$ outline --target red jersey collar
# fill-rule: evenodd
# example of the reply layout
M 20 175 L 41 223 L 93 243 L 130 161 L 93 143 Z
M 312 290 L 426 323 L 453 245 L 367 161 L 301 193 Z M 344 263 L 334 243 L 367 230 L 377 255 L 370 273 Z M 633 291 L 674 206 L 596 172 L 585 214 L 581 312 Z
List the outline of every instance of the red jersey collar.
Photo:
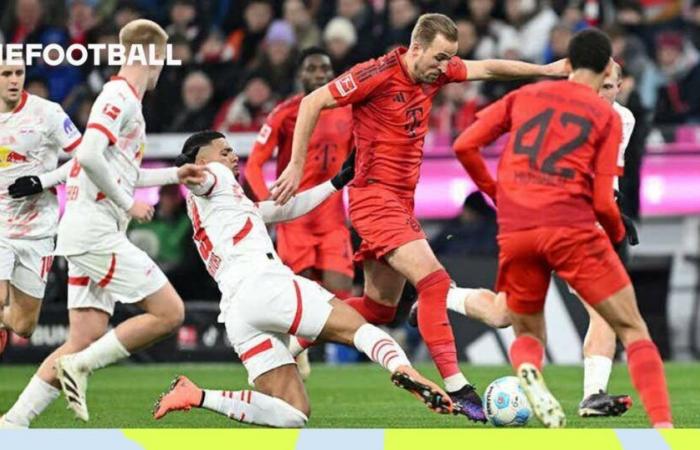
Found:
M 133 93 L 140 103 L 141 99 L 138 92 L 134 86 L 125 78 L 120 76 L 110 76 L 110 81 L 121 80 L 125 82 Z
M 25 105 L 27 101 L 29 95 L 26 91 L 22 90 L 20 100 L 16 107 L 12 110 L 12 114 L 15 114 L 20 112 Z

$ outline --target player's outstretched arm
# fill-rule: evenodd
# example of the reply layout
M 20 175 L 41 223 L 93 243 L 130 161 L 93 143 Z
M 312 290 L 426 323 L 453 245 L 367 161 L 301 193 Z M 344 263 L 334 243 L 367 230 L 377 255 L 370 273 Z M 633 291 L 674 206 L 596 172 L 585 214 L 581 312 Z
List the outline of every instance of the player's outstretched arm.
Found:
M 479 61 L 471 60 L 463 60 L 467 70 L 467 80 L 508 80 L 525 78 L 544 77 L 564 77 L 568 76 L 570 69 L 565 59 L 562 59 L 546 65 L 539 65 L 513 60 L 488 59 Z
M 31 195 L 38 194 L 44 190 L 65 182 L 74 162 L 73 160 L 69 160 L 54 170 L 38 175 L 33 175 L 18 177 L 8 188 L 9 195 L 13 198 L 22 198 Z
M 306 96 L 301 101 L 293 136 L 292 151 L 290 162 L 271 188 L 271 197 L 278 205 L 283 205 L 292 198 L 300 184 L 310 138 L 315 127 L 322 109 L 336 107 L 337 103 L 328 86 L 324 85 Z
M 161 186 L 171 184 L 181 184 L 199 185 L 205 181 L 205 168 L 192 164 L 186 164 L 180 167 L 175 167 L 148 169 L 139 168 L 139 176 L 135 187 L 144 187 Z

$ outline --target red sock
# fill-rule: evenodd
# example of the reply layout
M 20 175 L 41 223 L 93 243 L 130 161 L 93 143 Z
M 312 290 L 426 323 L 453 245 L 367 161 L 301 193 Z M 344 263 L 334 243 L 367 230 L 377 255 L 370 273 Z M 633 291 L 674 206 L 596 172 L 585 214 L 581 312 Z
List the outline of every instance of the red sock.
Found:
M 650 340 L 639 340 L 628 345 L 626 349 L 628 361 L 628 368 L 633 384 L 638 392 L 652 425 L 665 422 L 672 423 L 669 395 L 662 361 L 656 345 Z
M 516 338 L 511 345 L 509 353 L 512 366 L 516 372 L 521 364 L 526 363 L 532 364 L 539 370 L 541 370 L 544 356 L 544 348 L 540 340 L 532 336 L 524 335 Z
M 392 323 L 396 315 L 397 307 L 395 306 L 389 306 L 378 303 L 365 295 L 362 297 L 353 297 L 344 299 L 344 302 L 360 313 L 365 320 L 372 324 L 378 325 Z
M 418 293 L 418 324 L 419 330 L 426 344 L 434 362 L 443 379 L 461 372 L 458 366 L 456 347 L 454 338 L 447 314 L 446 303 L 447 295 L 451 281 L 449 275 L 443 268 L 428 275 L 419 281 L 416 286 Z

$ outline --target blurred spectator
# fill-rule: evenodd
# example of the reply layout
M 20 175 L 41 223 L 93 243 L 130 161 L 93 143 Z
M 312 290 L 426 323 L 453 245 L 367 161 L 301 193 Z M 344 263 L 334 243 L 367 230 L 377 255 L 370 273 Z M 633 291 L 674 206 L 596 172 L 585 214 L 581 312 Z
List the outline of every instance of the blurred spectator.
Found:
M 669 31 L 659 34 L 657 39 L 656 60 L 659 70 L 659 86 L 655 112 L 655 122 L 665 124 L 677 124 L 689 122 L 696 123 L 700 122 L 700 58 L 696 49 L 686 41 L 683 34 Z
M 478 38 L 475 25 L 471 21 L 464 19 L 460 19 L 455 22 L 458 30 L 458 56 L 463 59 L 475 59 L 475 50 L 478 43 Z
M 465 200 L 460 215 L 446 223 L 437 236 L 431 240 L 431 246 L 437 256 L 450 256 L 463 257 L 467 255 L 494 256 L 498 254 L 496 213 L 492 207 L 488 205 L 481 192 L 476 191 L 469 194 Z
M 255 57 L 258 46 L 263 41 L 268 27 L 273 18 L 273 10 L 270 2 L 263 0 L 251 0 L 246 6 L 244 10 L 244 17 L 245 25 L 235 30 L 227 38 L 228 45 L 232 47 L 235 59 L 245 66 Z
M 191 132 L 209 129 L 215 114 L 215 110 L 211 101 L 213 93 L 213 85 L 209 77 L 203 71 L 195 71 L 186 76 L 182 88 L 182 104 L 167 130 L 171 132 Z
M 14 12 L 7 30 L 6 38 L 8 43 L 41 43 L 45 45 L 55 42 L 65 42 L 67 35 L 63 29 L 48 26 L 45 20 L 43 3 L 39 0 L 17 0 L 14 4 Z
M 470 82 L 466 83 L 451 83 L 443 86 L 432 107 L 429 128 L 429 137 L 426 141 L 433 146 L 444 149 L 448 149 L 446 153 L 450 154 L 451 144 L 456 136 L 475 121 L 477 111 L 485 106 L 486 100 L 479 94 L 479 82 Z
M 377 55 L 377 52 L 381 53 L 382 49 L 375 49 L 375 36 L 373 11 L 366 0 L 336 0 L 336 15 L 349 20 L 353 26 L 356 34 L 356 45 L 353 51 L 355 57 L 355 61 L 363 61 Z
M 104 84 L 108 81 L 110 77 L 114 75 L 118 72 L 119 68 L 107 64 L 107 51 L 103 49 L 98 52 L 98 56 L 100 64 L 94 66 L 86 65 L 89 70 L 86 77 L 88 87 L 92 94 L 97 94 L 101 91 Z M 111 27 L 103 27 L 97 31 L 96 43 L 101 44 L 119 44 L 118 29 Z
M 341 74 L 359 61 L 356 56 L 355 47 L 357 40 L 357 33 L 349 20 L 341 17 L 336 17 L 327 24 L 323 34 L 323 41 L 332 59 L 334 72 L 337 74 Z
M 500 58 L 507 54 L 508 51 L 517 49 L 520 44 L 517 40 L 517 35 L 515 29 L 509 25 L 499 20 L 493 18 L 492 14 L 495 4 L 495 0 L 468 0 L 468 6 L 470 14 L 470 18 L 475 25 L 479 39 L 475 56 L 479 59 Z
M 515 53 L 507 56 L 538 63 L 542 63 L 544 59 L 544 51 L 547 46 L 549 34 L 551 30 L 559 20 L 557 15 L 548 5 L 536 0 L 506 0 L 505 5 L 506 18 L 509 24 L 515 28 L 519 45 Z
M 688 10 L 686 18 L 689 28 L 691 39 L 696 48 L 700 50 L 700 0 L 692 0 L 692 4 Z
M 47 84 L 45 80 L 41 78 L 36 77 L 34 78 L 30 78 L 26 80 L 25 87 L 24 89 L 29 93 L 46 99 L 49 97 L 49 89 Z
M 73 114 L 74 122 L 78 129 L 85 130 L 87 125 L 92 107 L 96 98 L 95 96 L 84 96 L 79 102 L 75 109 L 75 113 Z
M 381 51 L 384 52 L 389 48 L 398 45 L 406 46 L 410 43 L 411 33 L 420 13 L 420 11 L 413 0 L 389 0 L 388 5 L 388 22 L 381 39 L 382 45 Z
M 549 37 L 549 43 L 545 49 L 544 54 L 544 63 L 550 63 L 566 57 L 568 53 L 568 45 L 574 33 L 568 24 L 561 22 L 552 27 Z
M 262 45 L 262 52 L 256 60 L 253 65 L 254 70 L 261 73 L 270 83 L 275 93 L 282 97 L 289 95 L 294 89 L 294 83 L 295 59 L 296 59 L 295 50 L 296 39 L 291 25 L 283 20 L 276 20 L 269 27 Z
M 201 30 L 197 20 L 197 11 L 195 2 L 192 0 L 174 0 L 170 9 L 170 23 L 166 28 L 166 32 L 171 36 L 178 35 L 183 37 L 194 47 L 198 46 Z
M 296 36 L 297 45 L 298 49 L 303 49 L 319 45 L 321 40 L 321 33 L 318 25 L 314 23 L 312 15 L 302 0 L 285 0 L 283 8 L 283 16 L 285 21 L 292 25 Z
M 264 123 L 267 116 L 272 110 L 276 104 L 268 81 L 258 73 L 254 73 L 249 76 L 242 92 L 234 98 L 225 102 L 216 115 L 212 128 L 221 132 L 227 132 L 244 131 L 257 132 Z
M 117 29 L 118 30 L 131 21 L 138 19 L 143 17 L 143 13 L 141 10 L 133 0 L 120 0 L 114 13 L 114 22 Z
M 97 24 L 97 19 L 95 9 L 98 0 L 68 0 L 68 7 L 69 5 L 67 27 L 71 43 L 84 44 L 88 44 L 88 34 Z
M 234 51 L 232 47 L 228 46 L 222 33 L 219 30 L 215 29 L 208 33 L 208 34 L 202 43 L 194 58 L 197 63 L 219 63 L 231 61 L 234 56 Z

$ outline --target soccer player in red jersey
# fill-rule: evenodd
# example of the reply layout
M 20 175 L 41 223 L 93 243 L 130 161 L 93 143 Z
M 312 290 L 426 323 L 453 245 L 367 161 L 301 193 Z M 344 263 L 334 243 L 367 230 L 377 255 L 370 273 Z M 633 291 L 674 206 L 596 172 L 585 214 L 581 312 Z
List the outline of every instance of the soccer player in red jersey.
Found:
M 324 287 L 342 298 L 347 298 L 352 287 L 353 267 L 350 234 L 345 223 L 345 215 L 341 191 L 332 196 L 310 213 L 297 219 L 277 226 L 277 250 L 283 262 L 296 273 L 306 277 L 319 280 Z M 299 79 L 305 92 L 295 95 L 282 103 L 272 111 L 260 131 L 246 165 L 245 174 L 246 180 L 258 201 L 268 200 L 270 192 L 263 179 L 262 166 L 272 155 L 277 147 L 277 175 L 279 176 L 286 167 L 291 157 L 292 139 L 300 104 L 304 96 L 329 82 L 334 77 L 330 57 L 326 51 L 316 46 L 303 51 L 300 57 Z M 309 145 L 309 154 L 304 167 L 300 190 L 304 190 L 325 182 L 338 172 L 351 150 L 352 144 L 352 115 L 351 106 L 323 111 L 319 118 L 319 125 L 311 137 Z
M 496 201 L 498 212 L 500 254 L 497 290 L 505 292 L 516 339 L 510 349 L 511 362 L 538 418 L 548 427 L 564 426 L 565 417 L 560 405 L 545 385 L 540 371 L 544 358 L 545 323 L 543 309 L 551 272 L 555 272 L 609 323 L 626 348 L 630 375 L 654 427 L 672 427 L 669 398 L 662 361 L 639 312 L 630 279 L 613 247 L 623 244 L 628 232 L 614 199 L 613 184 L 618 171 L 617 160 L 622 135 L 620 116 L 597 92 L 613 68 L 610 40 L 598 30 L 589 29 L 578 33 L 569 44 L 569 62 L 573 70 L 569 80 L 539 83 L 518 89 L 479 113 L 477 122 L 460 136 L 454 144 L 458 157 L 479 187 Z M 478 150 L 506 132 L 512 133 L 498 166 L 497 183 L 489 174 Z
M 437 260 L 413 211 L 415 189 L 422 159 L 422 148 L 433 98 L 443 84 L 476 79 L 510 78 L 565 75 L 563 62 L 542 66 L 519 62 L 498 60 L 466 61 L 455 56 L 458 48 L 456 26 L 449 17 L 439 14 L 426 14 L 420 17 L 412 33 L 410 47 L 397 49 L 379 58 L 356 65 L 349 71 L 305 97 L 301 102 L 294 132 L 291 161 L 272 188 L 273 199 L 284 204 L 300 186 L 310 137 L 323 109 L 352 105 L 354 143 L 357 150 L 355 178 L 349 190 L 351 222 L 363 240 L 355 260 L 363 261 L 365 279 L 364 296 L 346 300 L 371 323 L 388 323 L 393 320 L 401 293 L 407 280 L 416 287 L 420 304 L 418 319 L 421 334 L 456 406 L 455 410 L 473 420 L 486 421 L 480 398 L 459 369 L 453 334 L 447 317 L 446 302 L 451 282 L 448 274 Z

